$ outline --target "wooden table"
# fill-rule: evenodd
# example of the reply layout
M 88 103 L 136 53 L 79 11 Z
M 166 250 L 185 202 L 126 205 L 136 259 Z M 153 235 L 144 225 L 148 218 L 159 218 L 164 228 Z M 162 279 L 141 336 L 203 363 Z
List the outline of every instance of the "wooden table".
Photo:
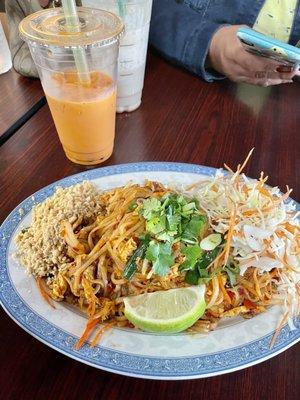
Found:
M 245 85 L 236 85 L 226 81 L 220 83 L 208 84 L 184 71 L 171 66 L 153 54 L 149 58 L 142 106 L 135 113 L 118 115 L 115 152 L 106 165 L 128 162 L 157 160 L 189 162 L 221 167 L 224 161 L 233 166 L 244 159 L 250 148 L 256 147 L 251 163 L 246 168 L 247 175 L 255 177 L 263 170 L 270 175 L 270 184 L 294 187 L 294 198 L 300 201 L 300 138 L 299 134 L 300 118 L 299 84 L 271 88 L 258 88 Z M 299 376 L 300 364 L 300 346 L 295 346 L 282 354 L 257 366 L 223 376 L 200 380 L 180 382 L 150 381 L 119 376 L 97 370 L 74 361 L 40 343 L 14 324 L 5 313 L 1 312 L 1 337 L 0 358 L 2 362 L 0 393 L 0 399 L 109 399 L 203 399 L 207 400 L 230 399 L 252 399 L 292 400 L 300 398 Z M 53 181 L 85 169 L 71 163 L 66 159 L 59 143 L 47 105 L 43 105 L 0 149 L 1 192 L 0 201 L 0 220 L 25 197 Z
M 39 79 L 31 79 L 21 76 L 13 70 L 7 71 L 7 73 L 0 75 L 0 145 L 5 141 L 23 125 L 33 115 L 38 111 L 41 106 L 45 104 L 46 101 Z

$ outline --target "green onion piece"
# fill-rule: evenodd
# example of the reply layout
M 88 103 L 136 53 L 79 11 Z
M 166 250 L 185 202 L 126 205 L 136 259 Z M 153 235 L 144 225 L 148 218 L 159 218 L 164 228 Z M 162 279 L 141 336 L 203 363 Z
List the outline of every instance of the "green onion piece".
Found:
M 123 274 L 124 278 L 129 279 L 127 280 L 131 279 L 135 272 L 136 272 L 137 266 L 136 264 L 137 258 L 142 258 L 145 254 L 150 241 L 150 236 L 146 235 L 144 239 L 141 239 L 141 241 L 139 245 L 132 255 L 124 270 Z

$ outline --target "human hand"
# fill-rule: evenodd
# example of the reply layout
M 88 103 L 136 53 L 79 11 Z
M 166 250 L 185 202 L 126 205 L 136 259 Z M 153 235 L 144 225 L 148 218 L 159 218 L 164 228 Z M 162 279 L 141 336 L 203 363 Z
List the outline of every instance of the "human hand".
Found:
M 210 62 L 213 68 L 220 73 L 226 76 L 231 80 L 235 82 L 245 82 L 256 85 L 265 86 L 275 85 L 292 82 L 292 78 L 297 75 L 300 75 L 299 71 L 292 70 L 289 66 L 280 65 L 280 62 L 268 58 L 257 56 L 246 51 L 242 45 L 236 34 L 241 25 L 226 26 L 219 29 L 214 35 L 212 39 L 209 51 Z

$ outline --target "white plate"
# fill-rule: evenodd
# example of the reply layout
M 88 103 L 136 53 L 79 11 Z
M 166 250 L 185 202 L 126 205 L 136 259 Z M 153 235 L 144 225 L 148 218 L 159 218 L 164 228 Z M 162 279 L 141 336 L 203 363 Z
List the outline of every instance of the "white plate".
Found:
M 224 322 L 214 331 L 207 334 L 188 334 L 160 335 L 115 328 L 105 333 L 99 345 L 93 348 L 86 344 L 78 351 L 74 350 L 74 345 L 85 327 L 86 319 L 78 313 L 74 313 L 62 303 L 56 303 L 55 311 L 42 299 L 34 281 L 12 257 L 16 249 L 13 239 L 22 227 L 30 225 L 31 211 L 33 205 L 51 196 L 57 186 L 65 187 L 89 179 L 102 189 L 107 189 L 122 185 L 131 180 L 142 183 L 146 179 L 157 180 L 163 183 L 178 182 L 188 184 L 198 181 L 201 177 L 214 174 L 215 169 L 196 165 L 175 163 L 136 163 L 96 169 L 69 177 L 44 188 L 22 202 L 5 220 L 0 230 L 0 253 L 2 261 L 0 271 L 0 299 L 3 307 L 15 322 L 34 337 L 63 354 L 94 367 L 117 373 L 131 376 L 156 379 L 187 379 L 212 376 L 234 371 L 259 363 L 278 354 L 299 341 L 300 335 L 300 319 L 295 321 L 296 330 L 290 330 L 288 325 L 284 326 L 273 348 L 269 348 L 276 324 L 281 314 L 279 307 L 274 307 L 250 320 L 238 319 L 229 319 Z

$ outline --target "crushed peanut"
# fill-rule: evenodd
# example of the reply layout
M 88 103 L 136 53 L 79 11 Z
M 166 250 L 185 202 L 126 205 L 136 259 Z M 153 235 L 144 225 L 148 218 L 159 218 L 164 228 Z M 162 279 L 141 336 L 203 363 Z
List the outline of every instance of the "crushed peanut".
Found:
M 19 249 L 16 255 L 20 262 L 26 269 L 28 273 L 38 277 L 42 277 L 49 274 L 55 275 L 65 263 L 69 261 L 67 254 L 67 245 L 59 235 L 61 221 L 67 220 L 73 225 L 78 218 L 88 219 L 95 216 L 101 211 L 101 207 L 98 201 L 99 192 L 93 184 L 87 181 L 81 183 L 67 188 L 58 187 L 53 195 L 41 203 L 34 206 L 31 226 L 22 230 L 17 236 L 16 241 Z

